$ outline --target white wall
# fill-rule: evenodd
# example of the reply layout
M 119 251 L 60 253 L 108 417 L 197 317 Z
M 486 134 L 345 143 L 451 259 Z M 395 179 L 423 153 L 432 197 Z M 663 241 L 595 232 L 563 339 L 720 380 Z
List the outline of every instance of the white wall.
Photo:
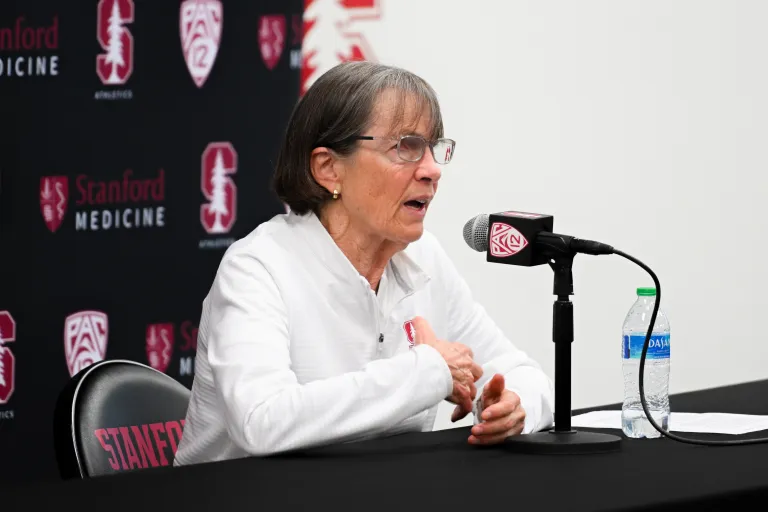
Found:
M 529 352 L 553 376 L 553 345 L 551 338 L 552 271 L 547 267 L 519 268 L 487 263 L 464 243 L 460 232 L 465 221 L 478 213 L 513 209 L 554 214 L 556 231 L 607 242 L 640 258 L 657 272 L 662 282 L 662 307 L 670 317 L 672 329 L 672 393 L 767 378 L 768 345 L 763 327 L 768 309 L 768 285 L 765 194 L 768 189 L 768 70 L 766 64 L 768 1 L 658 0 L 635 2 L 616 0 L 487 0 L 475 2 L 439 0 L 382 0 L 382 19 L 357 23 L 381 62 L 406 67 L 427 79 L 440 95 L 448 136 L 457 139 L 455 159 L 446 169 L 426 223 L 446 247 L 480 301 L 515 342 Z M 620 328 L 637 286 L 653 285 L 643 271 L 619 257 L 578 256 L 575 266 L 574 408 L 621 401 Z M 442 415 L 437 428 L 453 426 Z

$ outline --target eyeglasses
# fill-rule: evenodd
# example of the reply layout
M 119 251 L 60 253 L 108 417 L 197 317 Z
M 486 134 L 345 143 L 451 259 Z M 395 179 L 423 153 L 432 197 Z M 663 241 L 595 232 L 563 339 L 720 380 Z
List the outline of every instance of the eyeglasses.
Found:
M 450 162 L 453 156 L 456 142 L 451 139 L 443 138 L 432 141 L 428 141 L 424 137 L 417 135 L 406 135 L 399 137 L 352 136 L 350 140 L 388 140 L 397 141 L 397 155 L 403 160 L 410 162 L 417 162 L 423 157 L 426 147 L 429 147 L 435 161 L 439 164 L 446 164 Z

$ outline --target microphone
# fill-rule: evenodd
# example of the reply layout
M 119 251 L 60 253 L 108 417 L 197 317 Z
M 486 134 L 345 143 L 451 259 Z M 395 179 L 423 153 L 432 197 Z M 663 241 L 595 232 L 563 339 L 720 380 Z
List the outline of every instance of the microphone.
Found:
M 466 222 L 463 229 L 463 234 L 466 244 L 477 252 L 487 252 L 487 261 L 512 265 L 529 266 L 549 264 L 554 273 L 553 293 L 556 297 L 552 311 L 552 340 L 555 345 L 555 366 L 554 393 L 555 397 L 554 426 L 553 430 L 506 438 L 505 445 L 514 450 L 530 453 L 602 453 L 621 449 L 620 437 L 610 434 L 577 431 L 571 428 L 571 348 L 574 340 L 573 305 L 568 296 L 573 295 L 573 276 L 572 267 L 575 254 L 580 253 L 596 255 L 614 253 L 614 249 L 608 245 L 552 232 L 554 220 L 551 215 L 513 211 L 478 215 Z
M 580 253 L 594 255 L 614 254 L 614 248 L 609 245 L 594 241 L 576 238 L 572 236 L 553 233 L 554 216 L 543 214 L 513 211 L 506 211 L 498 213 L 478 215 L 466 222 L 463 229 L 463 237 L 469 247 L 479 252 L 487 252 L 487 261 L 520 266 L 535 266 L 549 263 L 555 257 Z

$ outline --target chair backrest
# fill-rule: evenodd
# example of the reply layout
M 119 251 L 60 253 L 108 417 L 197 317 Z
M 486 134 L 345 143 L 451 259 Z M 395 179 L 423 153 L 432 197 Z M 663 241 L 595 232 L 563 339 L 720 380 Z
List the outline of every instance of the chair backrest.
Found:
M 72 377 L 59 396 L 54 414 L 54 445 L 61 478 L 87 478 L 146 468 L 172 465 L 181 436 L 191 392 L 178 381 L 148 366 L 129 360 L 106 360 L 88 366 Z

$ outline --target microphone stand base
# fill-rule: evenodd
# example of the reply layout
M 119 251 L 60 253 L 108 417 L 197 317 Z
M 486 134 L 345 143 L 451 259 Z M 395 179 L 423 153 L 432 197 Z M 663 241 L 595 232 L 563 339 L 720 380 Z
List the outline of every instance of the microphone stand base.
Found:
M 550 431 L 519 435 L 507 438 L 501 446 L 505 450 L 517 453 L 540 454 L 585 454 L 608 453 L 620 451 L 621 447 L 621 438 L 615 435 L 600 433 L 571 430 L 572 431 L 560 431 L 550 430 Z

